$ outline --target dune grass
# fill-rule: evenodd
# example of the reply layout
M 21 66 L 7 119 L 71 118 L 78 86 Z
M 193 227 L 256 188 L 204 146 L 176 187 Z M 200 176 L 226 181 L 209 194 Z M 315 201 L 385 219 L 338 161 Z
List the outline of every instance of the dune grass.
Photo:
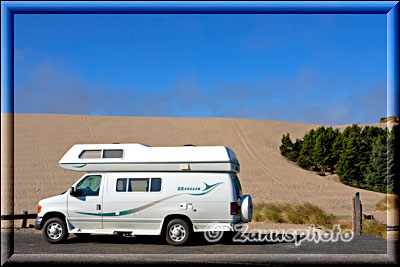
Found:
M 333 225 L 336 221 L 337 217 L 331 214 L 327 215 L 323 210 L 316 206 L 309 203 L 299 204 L 277 203 L 260 203 L 254 205 L 253 214 L 254 221 L 263 222 L 283 223 L 300 224 L 314 224 L 320 226 L 324 226 L 328 227 Z
M 364 221 L 362 225 L 362 234 L 365 235 L 374 235 L 377 237 L 381 237 L 387 239 L 387 225 L 385 224 L 378 223 L 375 221 Z
M 278 203 L 258 203 L 253 205 L 253 220 L 257 222 L 283 223 L 298 224 L 304 224 L 309 225 L 313 224 L 317 226 L 323 226 L 327 229 L 332 229 L 334 224 L 339 224 L 342 230 L 347 229 L 345 228 L 351 229 L 352 225 L 351 219 L 344 219 L 332 214 L 327 214 L 320 208 L 309 203 L 300 204 Z M 375 221 L 370 221 L 364 220 L 362 227 L 362 235 L 373 235 L 387 239 L 387 225 L 379 223 Z M 387 201 L 381 201 L 385 203 Z
M 399 199 L 397 195 L 386 195 L 386 196 L 381 199 L 381 200 L 377 202 L 375 209 L 378 211 L 388 211 L 386 210 L 392 211 L 390 210 L 397 211 L 398 209 Z

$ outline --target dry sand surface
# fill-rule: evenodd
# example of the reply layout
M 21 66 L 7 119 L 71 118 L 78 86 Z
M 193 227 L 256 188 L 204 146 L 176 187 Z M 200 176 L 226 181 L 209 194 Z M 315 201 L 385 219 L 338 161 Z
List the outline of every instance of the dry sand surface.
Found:
M 74 144 L 83 143 L 140 143 L 152 146 L 180 146 L 185 144 L 206 145 L 221 145 L 229 147 L 235 151 L 238 156 L 241 166 L 240 178 L 244 193 L 252 195 L 254 202 L 288 202 L 292 203 L 309 202 L 318 206 L 328 212 L 337 215 L 351 215 L 351 199 L 355 192 L 360 191 L 364 214 L 373 214 L 377 202 L 383 198 L 384 194 L 353 188 L 340 183 L 335 175 L 323 177 L 300 168 L 280 155 L 279 146 L 282 135 L 289 132 L 293 139 L 300 138 L 309 130 L 320 125 L 288 122 L 245 119 L 217 118 L 181 118 L 147 117 L 90 116 L 74 115 L 24 114 L 15 114 L 14 127 L 14 150 L 15 214 L 27 210 L 31 213 L 36 213 L 37 202 L 41 199 L 65 192 L 83 173 L 66 170 L 58 166 L 58 162 L 66 151 Z M 9 167 L 2 162 L 2 167 Z

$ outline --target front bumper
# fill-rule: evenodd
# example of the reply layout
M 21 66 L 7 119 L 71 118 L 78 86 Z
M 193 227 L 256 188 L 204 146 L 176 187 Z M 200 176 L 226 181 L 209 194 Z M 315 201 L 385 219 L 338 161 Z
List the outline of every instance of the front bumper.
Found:
M 42 223 L 42 218 L 37 218 L 35 221 L 35 223 L 34 228 L 38 230 L 41 230 L 42 228 L 41 221 Z

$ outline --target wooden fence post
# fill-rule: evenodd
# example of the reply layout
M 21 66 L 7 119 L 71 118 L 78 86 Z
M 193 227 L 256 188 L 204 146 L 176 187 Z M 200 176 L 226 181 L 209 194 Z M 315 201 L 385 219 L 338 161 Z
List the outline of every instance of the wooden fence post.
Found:
M 27 218 L 24 218 L 22 221 L 21 229 L 22 228 L 27 228 Z M 29 211 L 23 211 L 24 216 L 26 214 L 27 216 L 28 212 Z
M 352 208 L 353 206 L 352 219 L 352 229 L 355 235 L 361 235 L 362 225 L 362 206 L 361 204 L 359 192 L 356 192 L 355 196 L 353 197 L 353 201 Z
M 356 211 L 355 200 L 355 196 L 353 196 L 352 199 L 352 230 L 355 234 L 356 230 Z
M 363 218 L 362 213 L 362 203 L 360 199 L 360 203 L 359 214 L 360 212 L 359 219 L 360 217 L 359 226 L 359 235 L 362 235 L 362 222 Z

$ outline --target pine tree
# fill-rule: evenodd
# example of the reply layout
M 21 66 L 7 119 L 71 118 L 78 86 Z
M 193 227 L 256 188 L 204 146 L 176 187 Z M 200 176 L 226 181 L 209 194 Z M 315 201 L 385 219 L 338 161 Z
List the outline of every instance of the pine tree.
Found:
M 387 140 L 388 156 L 388 166 L 387 164 L 388 172 L 388 191 L 399 195 L 400 169 L 400 127 L 399 125 L 394 125 L 389 135 Z
M 352 133 L 355 133 L 359 135 L 361 134 L 361 130 L 363 129 L 356 124 L 354 124 L 351 126 L 346 127 L 344 131 L 343 130 L 343 134 L 345 138 L 349 138 Z
M 333 173 L 334 169 L 335 164 L 336 166 L 337 160 L 334 156 L 333 150 L 334 148 L 334 143 L 338 134 L 340 133 L 338 129 L 337 129 L 334 131 L 331 126 L 328 128 L 327 128 L 325 133 L 326 145 L 327 152 L 326 152 L 328 156 L 326 161 L 327 169 L 328 170 L 332 173 Z
M 315 140 L 313 139 L 315 134 L 315 132 L 312 128 L 303 138 L 302 147 L 300 151 L 299 157 L 297 159 L 297 164 L 301 167 L 309 170 L 314 168 L 313 160 L 312 159 L 314 152 Z
M 325 133 L 326 129 L 324 126 L 321 126 L 317 128 L 313 133 L 313 138 L 315 142 L 318 137 L 320 135 Z
M 354 182 L 356 182 L 358 187 L 360 185 L 361 173 L 359 163 L 358 153 L 359 153 L 358 147 L 359 143 L 359 137 L 356 131 L 352 131 L 349 135 L 344 145 L 343 153 L 341 153 L 337 166 L 337 171 L 338 175 L 342 178 L 342 182 L 349 185 L 353 185 Z
M 392 191 L 387 184 L 387 180 L 388 176 L 387 167 L 388 160 L 387 153 L 387 146 L 384 138 L 379 136 L 373 141 L 372 151 L 368 168 L 368 171 L 365 176 L 365 182 L 370 185 L 372 185 L 374 190 L 379 192 L 383 192 Z
M 371 154 L 373 150 L 373 145 L 377 138 L 380 136 L 381 140 L 381 142 L 386 143 L 387 129 L 383 129 L 379 127 L 373 127 L 367 126 L 362 129 L 361 134 L 361 142 L 359 146 L 359 152 L 360 150 L 359 157 L 360 165 L 360 169 L 365 181 L 365 179 L 368 174 L 370 170 L 371 159 Z
M 290 136 L 288 132 L 287 134 L 282 136 L 281 143 L 282 143 L 280 147 L 281 154 L 286 157 L 292 150 L 293 148 L 293 144 L 290 138 Z
M 326 137 L 324 133 L 321 133 L 317 138 L 314 150 L 313 159 L 318 168 L 321 172 L 322 175 L 325 175 L 325 172 L 327 167 L 327 163 L 329 159 L 329 153 L 327 141 Z
M 288 159 L 292 161 L 296 162 L 298 157 L 299 157 L 302 146 L 303 141 L 297 138 L 294 144 L 293 145 L 292 150 L 287 156 Z
M 360 181 L 364 180 L 365 175 L 368 171 L 369 164 L 370 162 L 370 158 L 372 147 L 364 140 L 361 137 L 357 139 L 358 143 L 358 147 L 357 160 L 358 161 L 357 166 L 359 168 L 360 172 Z
M 383 136 L 388 134 L 387 129 L 388 128 L 383 129 L 379 127 L 373 127 L 367 126 L 363 128 L 361 134 L 363 140 L 368 146 L 370 151 L 372 151 L 373 140 L 379 136 Z
M 331 159 L 333 166 L 333 170 L 336 170 L 337 166 L 340 156 L 343 152 L 344 146 L 344 136 L 338 129 L 338 132 L 334 141 L 332 145 L 332 155 Z

